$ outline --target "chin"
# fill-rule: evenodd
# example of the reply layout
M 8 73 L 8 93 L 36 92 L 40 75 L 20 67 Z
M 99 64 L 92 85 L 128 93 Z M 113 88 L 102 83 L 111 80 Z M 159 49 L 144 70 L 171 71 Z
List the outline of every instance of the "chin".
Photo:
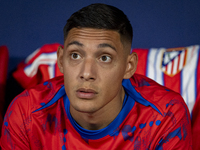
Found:
M 99 109 L 93 108 L 87 108 L 83 107 L 85 108 L 81 108 L 75 109 L 78 111 L 82 113 L 94 113 Z
M 94 113 L 99 110 L 97 107 L 89 106 L 84 106 L 82 105 L 80 106 L 81 105 L 74 107 L 75 110 L 81 113 Z

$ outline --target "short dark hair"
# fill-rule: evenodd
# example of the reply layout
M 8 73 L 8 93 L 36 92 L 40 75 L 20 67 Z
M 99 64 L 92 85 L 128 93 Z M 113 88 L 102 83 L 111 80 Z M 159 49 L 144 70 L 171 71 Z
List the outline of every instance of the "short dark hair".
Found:
M 78 11 L 72 14 L 70 18 L 67 21 L 66 25 L 65 25 L 63 30 L 64 34 L 64 40 L 66 39 L 69 31 L 73 28 L 86 28 L 105 29 L 117 31 L 120 35 L 120 37 L 122 42 L 125 40 L 131 43 L 132 43 L 133 31 L 130 22 L 125 14 L 119 9 L 113 6 L 108 5 L 104 4 L 96 3 L 97 4 L 92 4 L 88 6 L 84 7 Z

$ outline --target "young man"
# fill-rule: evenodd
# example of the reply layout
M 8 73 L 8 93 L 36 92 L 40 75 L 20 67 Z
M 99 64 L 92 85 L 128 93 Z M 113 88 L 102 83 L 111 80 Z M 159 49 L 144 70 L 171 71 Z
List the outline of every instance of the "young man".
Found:
M 57 53 L 59 69 L 64 75 L 50 80 L 33 88 L 26 90 L 15 98 L 8 109 L 4 121 L 1 140 L 1 145 L 3 149 L 84 149 L 104 149 L 108 150 L 115 149 L 192 149 L 190 119 L 187 107 L 180 95 L 166 88 L 159 85 L 150 79 L 140 75 L 134 74 L 137 66 L 137 56 L 135 52 L 130 54 L 132 39 L 132 28 L 129 21 L 123 12 L 116 8 L 108 5 L 100 4 L 92 4 L 73 14 L 69 19 L 64 28 L 64 47 L 59 47 Z

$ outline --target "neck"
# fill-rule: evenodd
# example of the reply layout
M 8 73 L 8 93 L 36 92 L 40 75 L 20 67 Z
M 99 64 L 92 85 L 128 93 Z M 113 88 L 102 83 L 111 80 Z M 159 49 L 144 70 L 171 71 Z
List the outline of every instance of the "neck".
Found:
M 111 101 L 106 105 L 97 111 L 95 112 L 90 113 L 84 112 L 80 112 L 75 110 L 70 107 L 70 112 L 75 121 L 82 127 L 85 129 L 92 130 L 98 130 L 104 128 L 110 124 L 117 116 L 120 112 L 122 108 L 124 97 L 125 93 L 123 88 L 122 87 L 122 91 L 119 98 Z

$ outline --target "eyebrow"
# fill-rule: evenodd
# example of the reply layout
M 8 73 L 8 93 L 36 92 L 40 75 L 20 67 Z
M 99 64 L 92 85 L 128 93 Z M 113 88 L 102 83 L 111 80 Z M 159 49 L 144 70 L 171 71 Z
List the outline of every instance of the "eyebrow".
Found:
M 116 48 L 111 45 L 106 43 L 101 43 L 103 44 L 99 44 L 98 47 L 99 48 L 104 48 L 109 47 L 114 50 L 116 51 Z
M 77 41 L 73 41 L 71 42 L 66 46 L 69 47 L 71 45 L 76 45 L 81 47 L 85 46 L 83 44 Z

